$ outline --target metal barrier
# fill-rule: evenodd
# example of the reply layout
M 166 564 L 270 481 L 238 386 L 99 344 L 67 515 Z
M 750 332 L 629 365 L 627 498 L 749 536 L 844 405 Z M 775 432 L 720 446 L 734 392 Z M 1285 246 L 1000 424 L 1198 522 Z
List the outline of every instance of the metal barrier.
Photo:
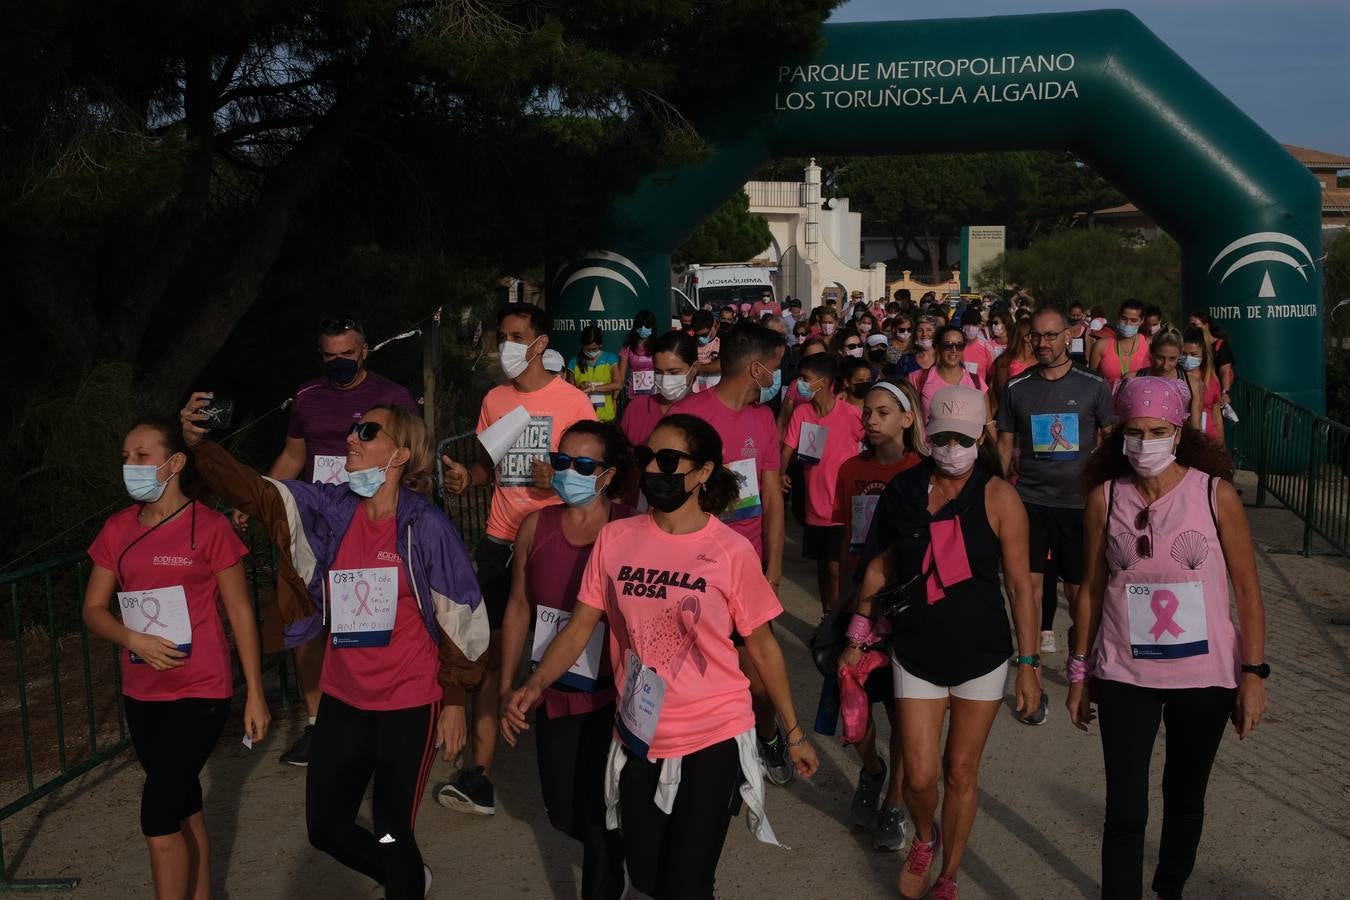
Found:
M 472 550 L 485 532 L 492 491 L 491 486 L 469 487 L 462 494 L 454 495 L 442 490 L 443 463 L 441 458 L 445 455 L 466 466 L 477 458 L 478 448 L 477 435 L 473 432 L 466 432 L 442 439 L 436 446 L 436 490 L 443 509 L 456 525 L 466 546 Z
M 8 818 L 130 747 L 122 700 L 119 647 L 100 641 L 91 651 L 90 636 L 82 617 L 83 596 L 90 563 L 86 553 L 74 552 L 0 576 L 0 598 L 8 595 L 9 621 L 0 628 L 0 661 L 10 648 L 15 673 L 19 727 L 0 730 L 0 760 L 20 755 L 16 740 L 21 742 L 23 770 L 0 765 L 0 827 Z M 259 596 L 274 583 L 275 556 L 265 538 L 253 541 L 245 565 L 256 614 Z M 3 843 L 0 839 L 0 891 L 69 890 L 78 885 L 80 878 L 10 879 Z M 286 708 L 290 701 L 287 653 L 264 657 L 264 670 L 277 670 L 281 707 Z M 236 661 L 234 682 L 237 690 L 244 682 Z M 10 800 L 12 785 L 23 789 L 20 795 Z
M 1252 470 L 1259 480 L 1255 505 L 1261 506 L 1269 494 L 1299 516 L 1304 522 L 1302 553 L 1309 556 L 1314 535 L 1323 538 L 1337 551 L 1350 557 L 1350 427 L 1317 414 L 1259 386 L 1238 379 L 1230 394 L 1240 422 L 1226 427 L 1230 452 L 1237 467 Z

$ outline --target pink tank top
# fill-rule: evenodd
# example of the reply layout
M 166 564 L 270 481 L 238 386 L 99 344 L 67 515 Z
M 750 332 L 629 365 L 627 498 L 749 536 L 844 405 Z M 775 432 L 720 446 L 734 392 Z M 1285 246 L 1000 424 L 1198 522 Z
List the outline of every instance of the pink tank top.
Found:
M 1015 377 L 1036 364 L 1036 361 L 1023 362 L 1011 357 L 1009 363 L 1009 377 Z
M 1236 687 L 1240 657 L 1237 631 L 1230 617 L 1227 568 L 1215 525 L 1213 481 L 1199 469 L 1189 469 L 1176 487 L 1147 507 L 1129 477 L 1101 486 L 1109 510 L 1105 552 L 1108 569 L 1101 624 L 1093 656 L 1095 676 L 1149 688 Z
M 526 593 L 533 615 L 536 607 L 541 605 L 570 613 L 575 606 L 583 573 L 589 560 L 593 545 L 576 546 L 565 537 L 562 525 L 563 505 L 555 505 L 540 509 L 533 539 L 525 565 Z M 582 714 L 601 708 L 614 700 L 616 692 L 612 682 L 612 667 L 607 652 L 599 665 L 603 685 L 592 692 L 547 688 L 542 696 L 548 716 L 552 718 Z M 632 508 L 614 502 L 611 506 L 610 521 L 634 515 Z
M 1134 353 L 1125 356 L 1120 352 L 1118 338 L 1114 335 L 1103 340 L 1105 346 L 1100 362 L 1100 374 L 1105 377 L 1114 395 L 1123 377 L 1144 371 L 1151 365 L 1151 357 L 1148 342 L 1142 335 L 1137 336 Z

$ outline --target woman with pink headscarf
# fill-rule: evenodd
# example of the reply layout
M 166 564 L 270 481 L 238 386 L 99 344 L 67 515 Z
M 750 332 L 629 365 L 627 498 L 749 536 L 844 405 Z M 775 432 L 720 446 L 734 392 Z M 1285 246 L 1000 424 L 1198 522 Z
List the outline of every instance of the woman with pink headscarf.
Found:
M 1119 426 L 1088 462 L 1084 579 L 1074 604 L 1074 641 L 1068 666 L 1068 710 L 1074 725 L 1085 731 L 1094 717 L 1094 699 L 1103 747 L 1107 788 L 1102 854 L 1102 898 L 1140 897 L 1150 761 L 1160 722 L 1166 722 L 1162 839 L 1151 891 L 1164 900 L 1179 898 L 1194 865 L 1203 823 L 1206 786 L 1227 721 L 1232 721 L 1240 740 L 1252 732 L 1266 710 L 1264 638 L 1264 612 L 1248 523 L 1238 494 L 1230 482 L 1232 467 L 1222 449 L 1187 424 L 1188 410 L 1174 379 L 1142 375 L 1124 382 L 1114 399 Z M 1228 613 L 1230 578 L 1239 621 L 1236 629 Z

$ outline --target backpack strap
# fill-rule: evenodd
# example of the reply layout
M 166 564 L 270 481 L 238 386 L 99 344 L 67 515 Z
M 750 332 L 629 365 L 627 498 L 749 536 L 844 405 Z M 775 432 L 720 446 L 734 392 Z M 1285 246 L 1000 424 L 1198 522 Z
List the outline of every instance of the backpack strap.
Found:
M 1217 517 L 1216 496 L 1216 482 L 1217 476 L 1211 474 L 1208 478 L 1208 484 L 1207 491 L 1209 508 L 1216 535 L 1219 535 L 1219 525 Z

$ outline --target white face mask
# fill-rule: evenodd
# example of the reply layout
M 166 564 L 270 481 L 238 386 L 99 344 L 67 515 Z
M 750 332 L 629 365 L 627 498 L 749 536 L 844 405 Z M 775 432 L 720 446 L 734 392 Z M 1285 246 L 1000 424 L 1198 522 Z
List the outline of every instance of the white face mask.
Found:
M 854 358 L 861 358 L 864 354 L 864 348 L 861 346 L 848 348 L 846 352 L 847 355 Z
M 1131 465 L 1140 476 L 1155 477 L 1169 467 L 1175 459 L 1175 442 L 1173 436 L 1148 441 L 1137 437 L 1125 436 L 1124 441 L 1124 453 Z
M 1003 324 L 995 321 L 991 326 L 992 333 L 996 336 L 1001 336 L 1005 333 L 1005 328 Z
M 660 395 L 673 403 L 679 401 L 689 394 L 690 388 L 687 378 L 687 373 L 675 374 L 657 373 L 655 377 L 656 390 Z
M 930 447 L 930 454 L 938 469 L 944 474 L 951 476 L 959 476 L 972 469 L 978 455 L 978 444 L 963 448 L 959 443 Z
M 539 340 L 537 338 L 529 344 L 508 341 L 503 343 L 500 348 L 500 364 L 505 375 L 513 380 L 521 375 L 528 367 L 531 360 L 528 354 L 530 348 Z
M 930 339 L 917 339 L 916 343 L 919 348 L 926 351 L 932 349 L 933 345 L 933 341 Z
M 974 341 L 979 339 L 980 335 L 980 327 L 975 325 L 969 325 L 962 327 L 963 334 L 968 341 Z

